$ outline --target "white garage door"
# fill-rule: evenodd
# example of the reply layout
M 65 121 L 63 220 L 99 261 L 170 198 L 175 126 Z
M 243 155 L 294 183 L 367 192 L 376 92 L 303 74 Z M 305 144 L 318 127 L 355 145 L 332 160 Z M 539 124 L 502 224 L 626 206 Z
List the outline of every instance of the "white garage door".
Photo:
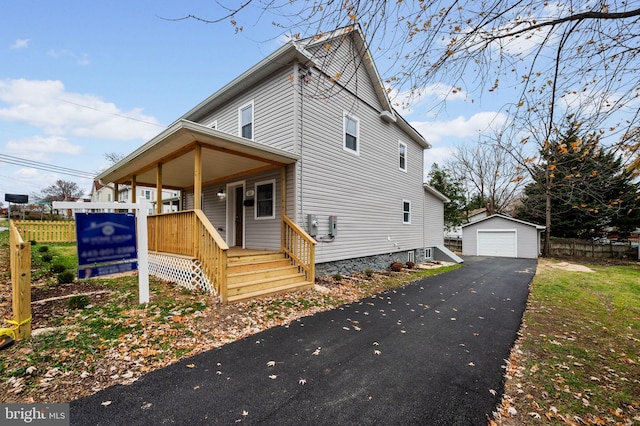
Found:
M 516 232 L 515 230 L 502 230 L 498 231 L 478 230 L 477 237 L 478 256 L 484 256 L 507 257 L 517 257 Z

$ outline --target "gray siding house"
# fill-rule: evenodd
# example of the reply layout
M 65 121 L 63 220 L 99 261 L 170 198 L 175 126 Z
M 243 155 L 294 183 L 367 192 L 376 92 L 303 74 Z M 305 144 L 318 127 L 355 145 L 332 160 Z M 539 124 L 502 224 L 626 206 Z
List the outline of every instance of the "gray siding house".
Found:
M 181 210 L 201 210 L 228 248 L 278 251 L 283 248 L 286 233 L 283 221 L 291 222 L 297 230 L 312 238 L 315 273 L 320 275 L 369 269 L 386 269 L 392 260 L 420 262 L 430 257 L 446 257 L 448 252 L 443 245 L 443 203 L 447 198 L 423 183 L 423 157 L 430 144 L 393 109 L 359 28 L 353 26 L 315 37 L 289 42 L 186 113 L 164 131 L 98 177 L 102 182 L 179 189 L 182 195 Z

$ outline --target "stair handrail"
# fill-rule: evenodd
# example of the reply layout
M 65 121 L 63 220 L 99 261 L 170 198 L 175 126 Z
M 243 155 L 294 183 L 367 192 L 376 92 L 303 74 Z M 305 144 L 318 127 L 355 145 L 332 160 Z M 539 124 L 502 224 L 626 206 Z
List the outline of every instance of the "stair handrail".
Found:
M 315 245 L 318 243 L 302 228 L 285 215 L 283 215 L 283 227 L 281 249 L 289 259 L 291 259 L 295 266 L 304 271 L 307 281 L 311 282 L 315 282 Z

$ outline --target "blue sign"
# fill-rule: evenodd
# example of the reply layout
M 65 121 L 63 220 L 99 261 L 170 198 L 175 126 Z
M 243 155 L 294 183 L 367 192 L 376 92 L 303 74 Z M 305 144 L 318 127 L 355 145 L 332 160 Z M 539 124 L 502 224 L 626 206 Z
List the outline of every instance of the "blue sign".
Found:
M 78 256 L 79 277 L 88 276 L 104 275 L 137 269 L 137 263 L 125 261 L 137 258 L 136 233 L 136 221 L 135 214 L 129 213 L 75 213 Z M 118 263 L 110 267 L 96 268 L 97 264 Z

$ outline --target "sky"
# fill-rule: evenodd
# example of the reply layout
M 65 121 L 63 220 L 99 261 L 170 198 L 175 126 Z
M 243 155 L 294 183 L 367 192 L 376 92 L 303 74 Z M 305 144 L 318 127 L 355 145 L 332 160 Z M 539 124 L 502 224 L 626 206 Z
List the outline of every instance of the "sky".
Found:
M 59 179 L 75 182 L 89 195 L 93 177 L 110 165 L 105 153 L 129 154 L 161 131 L 193 107 L 278 48 L 282 42 L 281 31 L 273 27 L 269 18 L 245 20 L 243 32 L 236 33 L 231 23 L 207 24 L 194 20 L 170 20 L 190 14 L 207 18 L 215 16 L 213 0 L 190 0 L 178 1 L 140 0 L 106 2 L 33 0 L 6 0 L 0 18 L 0 203 L 4 203 L 4 194 L 27 194 L 31 198 Z M 459 143 L 476 143 L 480 132 L 501 116 L 492 102 L 472 103 L 453 96 L 435 116 L 429 107 L 441 97 L 438 87 L 434 86 L 419 101 L 401 113 L 434 146 L 424 154 L 427 172 L 433 162 L 443 163 Z M 381 75 L 385 64 L 373 55 Z

